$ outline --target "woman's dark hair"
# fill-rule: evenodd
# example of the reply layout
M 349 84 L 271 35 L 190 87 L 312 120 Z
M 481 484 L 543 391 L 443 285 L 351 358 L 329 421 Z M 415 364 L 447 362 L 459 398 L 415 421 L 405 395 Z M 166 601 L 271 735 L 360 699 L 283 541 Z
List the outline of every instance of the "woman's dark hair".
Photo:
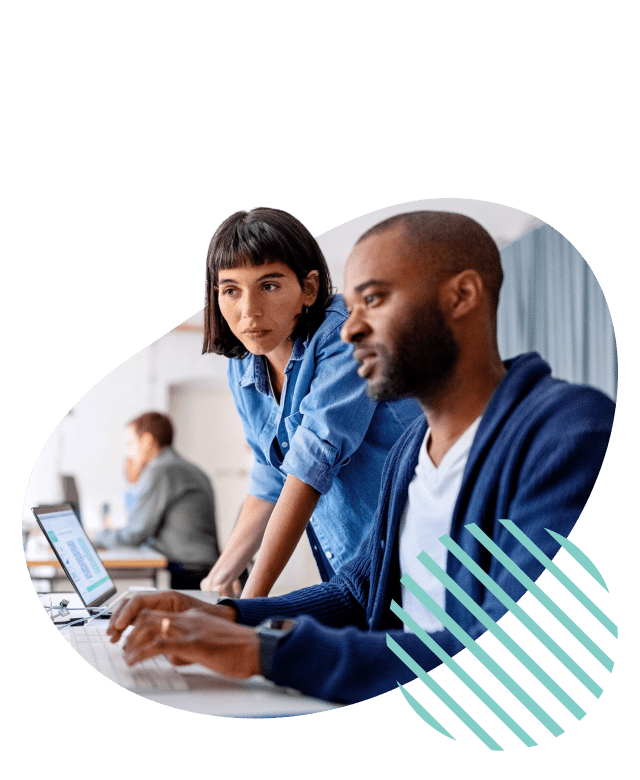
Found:
M 309 272 L 315 270 L 320 275 L 317 299 L 299 318 L 290 339 L 312 335 L 324 319 L 324 313 L 332 298 L 331 278 L 325 258 L 316 240 L 300 222 L 287 212 L 271 208 L 261 207 L 248 211 L 238 211 L 225 220 L 216 231 L 211 240 L 207 256 L 206 289 L 206 303 L 204 313 L 204 328 L 203 353 L 213 353 L 232 358 L 243 358 L 248 352 L 245 347 L 233 334 L 219 311 L 217 287 L 219 272 L 246 264 L 257 266 L 275 262 L 283 262 L 295 273 L 302 288 Z

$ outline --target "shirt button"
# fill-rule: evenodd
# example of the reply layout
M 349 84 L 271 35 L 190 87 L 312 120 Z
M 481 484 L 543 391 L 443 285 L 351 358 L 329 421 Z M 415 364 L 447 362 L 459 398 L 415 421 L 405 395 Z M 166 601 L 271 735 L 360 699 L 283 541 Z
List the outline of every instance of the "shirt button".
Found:
M 330 552 L 326 552 L 326 556 L 329 560 L 330 559 L 333 557 L 333 554 Z
M 282 445 L 283 449 L 285 449 L 289 447 L 288 442 L 283 442 Z

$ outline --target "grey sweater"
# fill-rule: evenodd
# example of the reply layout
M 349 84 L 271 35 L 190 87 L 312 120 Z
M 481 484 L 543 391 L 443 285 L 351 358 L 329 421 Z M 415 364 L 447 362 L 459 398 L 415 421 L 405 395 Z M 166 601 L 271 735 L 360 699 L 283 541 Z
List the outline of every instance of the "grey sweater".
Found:
M 126 546 L 137 546 L 146 543 L 168 558 L 170 562 L 176 562 L 188 569 L 201 570 L 211 567 L 219 556 L 215 519 L 214 497 L 210 480 L 202 470 L 182 457 L 171 447 L 166 447 L 143 470 L 140 478 L 137 501 L 125 528 L 110 530 L 105 529 L 95 538 L 98 544 L 105 547 Z

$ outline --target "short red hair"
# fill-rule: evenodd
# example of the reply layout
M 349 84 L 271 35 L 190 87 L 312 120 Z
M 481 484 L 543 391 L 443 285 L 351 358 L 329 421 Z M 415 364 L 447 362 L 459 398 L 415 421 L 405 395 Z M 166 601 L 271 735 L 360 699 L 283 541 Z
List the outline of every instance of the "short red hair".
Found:
M 168 416 L 158 412 L 147 412 L 132 420 L 129 424 L 134 430 L 138 438 L 145 433 L 150 433 L 159 447 L 171 446 L 173 439 L 174 431 L 172 422 Z

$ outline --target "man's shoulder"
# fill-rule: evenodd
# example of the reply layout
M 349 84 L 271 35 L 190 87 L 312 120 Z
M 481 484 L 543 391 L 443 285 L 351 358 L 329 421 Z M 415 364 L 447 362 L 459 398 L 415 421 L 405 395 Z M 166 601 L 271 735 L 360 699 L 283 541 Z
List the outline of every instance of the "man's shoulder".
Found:
M 530 418 L 532 424 L 546 420 L 553 420 L 556 425 L 564 425 L 564 431 L 582 429 L 599 429 L 610 430 L 615 412 L 615 404 L 612 399 L 596 388 L 586 385 L 576 384 L 549 376 L 541 380 L 521 402 L 522 411 Z
M 589 426 L 603 426 L 610 429 L 616 405 L 609 397 L 599 390 L 590 386 L 573 383 L 552 376 L 549 365 L 536 353 L 531 353 L 507 362 L 508 371 L 504 384 L 499 388 L 487 409 L 488 417 L 499 418 L 504 415 L 528 427 L 540 426 L 545 420 L 554 420 L 557 425 L 561 419 L 570 428 Z
M 157 479 L 168 478 L 188 478 L 200 480 L 210 480 L 205 472 L 198 466 L 185 458 L 172 448 L 168 448 L 158 456 L 153 463 L 153 471 Z

